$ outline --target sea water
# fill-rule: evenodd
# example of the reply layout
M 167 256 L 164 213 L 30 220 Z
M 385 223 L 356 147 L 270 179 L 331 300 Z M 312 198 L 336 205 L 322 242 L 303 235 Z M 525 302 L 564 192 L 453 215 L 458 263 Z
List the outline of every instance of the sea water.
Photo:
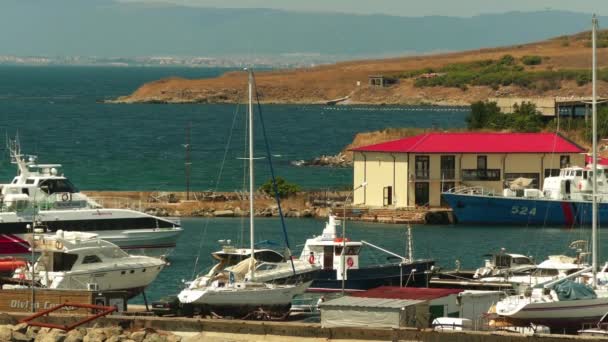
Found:
M 12 137 L 18 132 L 24 153 L 38 155 L 40 163 L 63 163 L 63 172 L 82 190 L 145 190 L 156 191 L 185 190 L 185 144 L 187 127 L 191 122 L 191 187 L 195 190 L 243 190 L 242 158 L 245 152 L 245 105 L 173 104 L 107 104 L 100 101 L 129 94 L 143 83 L 171 76 L 190 78 L 218 76 L 227 69 L 175 68 L 67 67 L 0 67 L 0 133 Z M 467 108 L 453 107 L 347 106 L 294 105 L 265 105 L 261 108 L 276 173 L 306 189 L 347 188 L 352 182 L 352 168 L 303 168 L 292 166 L 291 161 L 336 154 L 352 141 L 356 133 L 394 127 L 451 128 L 465 126 L 464 119 L 468 112 Z M 0 178 L 7 180 L 14 176 L 15 170 L 6 155 L 0 158 Z M 269 178 L 267 159 L 259 159 L 256 166 L 256 183 L 260 184 Z M 256 129 L 256 157 L 265 157 L 263 134 L 257 112 Z
M 39 155 L 39 162 L 64 164 L 64 173 L 83 190 L 184 190 L 185 129 L 191 122 L 192 164 L 192 189 L 198 191 L 211 189 L 226 190 L 242 189 L 245 177 L 241 166 L 245 143 L 244 106 L 189 104 L 178 105 L 144 104 L 121 105 L 101 103 L 102 101 L 130 93 L 143 83 L 166 77 L 200 78 L 220 75 L 228 69 L 179 68 L 78 67 L 0 67 L 0 133 L 9 136 L 19 134 L 24 153 Z M 294 167 L 289 161 L 335 154 L 352 141 L 355 133 L 394 127 L 449 128 L 464 127 L 468 109 L 454 107 L 280 105 L 263 105 L 262 112 L 277 174 L 307 189 L 347 188 L 352 185 L 352 168 Z M 554 228 L 473 226 L 413 226 L 414 252 L 416 258 L 434 258 L 440 267 L 453 268 L 457 259 L 464 267 L 473 268 L 483 265 L 484 254 L 496 252 L 501 249 L 533 256 L 538 262 L 551 254 L 569 253 L 568 242 L 579 239 L 588 239 L 589 231 L 584 229 L 566 230 Z M 184 231 L 170 259 L 171 263 L 146 292 L 150 300 L 178 292 L 194 275 L 207 270 L 212 264 L 210 253 L 220 248 L 217 239 L 230 239 L 237 245 L 248 245 L 246 219 L 236 218 L 211 219 L 182 218 Z M 348 222 L 347 231 L 352 239 L 363 239 L 403 255 L 406 247 L 405 226 L 357 222 Z M 286 219 L 293 254 L 298 254 L 307 238 L 321 233 L 325 222 L 315 219 Z M 279 220 L 274 218 L 256 219 L 256 241 L 271 240 L 279 250 L 284 247 Z M 5 154 L 0 156 L 0 182 L 7 182 L 15 175 L 15 169 Z M 362 263 L 386 262 L 388 256 L 367 247 L 363 250 Z M 268 178 L 267 160 L 261 159 L 256 164 L 257 184 Z M 264 156 L 263 134 L 256 129 L 256 156 Z M 599 246 L 608 247 L 601 233 Z M 141 295 L 133 301 L 142 302 Z

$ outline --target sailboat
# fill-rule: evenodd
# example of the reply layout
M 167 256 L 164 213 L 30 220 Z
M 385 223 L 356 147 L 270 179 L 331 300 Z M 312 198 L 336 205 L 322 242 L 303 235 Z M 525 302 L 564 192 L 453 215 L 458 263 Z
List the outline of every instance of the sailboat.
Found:
M 608 310 L 608 292 L 606 288 L 597 288 L 597 224 L 598 212 L 597 189 L 597 174 L 600 170 L 597 166 L 597 105 L 596 82 L 596 41 L 597 19 L 594 14 L 592 21 L 592 86 L 593 90 L 592 103 L 592 124 L 593 128 L 592 155 L 593 162 L 592 167 L 592 263 L 591 267 L 571 274 L 564 278 L 538 285 L 522 295 L 510 296 L 496 304 L 496 313 L 507 321 L 516 325 L 540 324 L 545 325 L 553 329 L 578 329 L 584 324 L 597 322 Z M 571 280 L 583 276 L 591 270 L 591 277 L 592 289 L 582 282 L 575 282 Z
M 292 299 L 297 295 L 304 293 L 311 284 L 311 280 L 289 285 L 281 285 L 262 282 L 256 280 L 256 267 L 255 252 L 253 257 L 247 258 L 248 262 L 239 264 L 246 267 L 219 272 L 204 282 L 193 282 L 178 294 L 178 298 L 181 303 L 192 304 L 198 307 L 202 313 L 213 313 L 225 316 L 240 317 L 245 317 L 261 309 L 272 316 L 281 316 L 289 312 Z M 254 171 L 253 164 L 254 160 L 253 147 L 253 74 L 250 68 L 248 72 L 248 82 L 249 104 L 248 108 L 249 146 L 249 193 L 250 251 L 254 251 Z

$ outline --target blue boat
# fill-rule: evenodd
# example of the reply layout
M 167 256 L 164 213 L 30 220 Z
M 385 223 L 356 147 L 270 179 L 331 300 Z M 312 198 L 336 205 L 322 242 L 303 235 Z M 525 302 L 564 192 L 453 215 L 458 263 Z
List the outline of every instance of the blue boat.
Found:
M 502 194 L 497 194 L 479 187 L 464 187 L 451 189 L 442 193 L 443 198 L 453 210 L 456 223 L 473 224 L 536 225 L 563 226 L 567 227 L 582 226 L 590 226 L 592 222 L 592 211 L 593 169 L 590 165 L 586 167 L 569 167 L 560 169 L 559 175 L 545 178 L 542 191 L 537 189 L 527 189 L 532 180 L 523 178 L 512 181 Z M 597 172 L 598 216 L 599 222 L 608 222 L 608 180 L 606 175 L 608 167 L 598 164 Z
M 485 194 L 471 194 L 451 192 L 445 192 L 441 195 L 453 210 L 454 218 L 457 223 L 470 224 L 482 224 L 527 225 L 560 226 L 570 227 L 579 226 L 590 226 L 592 218 L 592 207 L 590 201 L 559 200 L 540 198 L 493 196 Z M 598 208 L 599 222 L 608 222 L 608 203 L 599 203 Z

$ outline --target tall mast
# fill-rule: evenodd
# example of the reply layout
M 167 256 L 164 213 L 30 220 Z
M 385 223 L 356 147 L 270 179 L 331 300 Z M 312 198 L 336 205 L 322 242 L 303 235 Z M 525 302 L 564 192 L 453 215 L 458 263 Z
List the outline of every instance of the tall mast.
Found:
M 248 83 L 249 103 L 248 108 L 249 116 L 248 114 L 249 122 L 249 173 L 249 188 L 250 234 L 250 244 L 251 254 L 250 265 L 251 280 L 254 280 L 255 257 L 254 250 L 254 170 L 253 166 L 254 162 L 253 130 L 253 77 L 252 70 L 248 68 Z
M 597 197 L 596 199 L 597 191 L 597 104 L 596 81 L 596 31 L 598 26 L 598 22 L 594 13 L 592 20 L 592 132 L 592 168 L 593 172 L 592 187 L 592 263 L 593 283 L 593 287 L 597 288 Z

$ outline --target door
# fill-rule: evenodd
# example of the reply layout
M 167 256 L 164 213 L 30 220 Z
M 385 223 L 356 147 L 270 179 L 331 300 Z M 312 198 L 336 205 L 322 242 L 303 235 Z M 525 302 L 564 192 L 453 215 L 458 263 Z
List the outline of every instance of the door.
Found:
M 333 261 L 334 255 L 333 246 L 324 246 L 323 255 L 323 268 L 326 269 L 333 269 Z
M 415 204 L 419 206 L 425 206 L 429 204 L 429 183 L 425 182 L 416 182 L 415 185 Z
M 383 206 L 388 206 L 392 205 L 392 186 L 388 186 L 383 188 Z

